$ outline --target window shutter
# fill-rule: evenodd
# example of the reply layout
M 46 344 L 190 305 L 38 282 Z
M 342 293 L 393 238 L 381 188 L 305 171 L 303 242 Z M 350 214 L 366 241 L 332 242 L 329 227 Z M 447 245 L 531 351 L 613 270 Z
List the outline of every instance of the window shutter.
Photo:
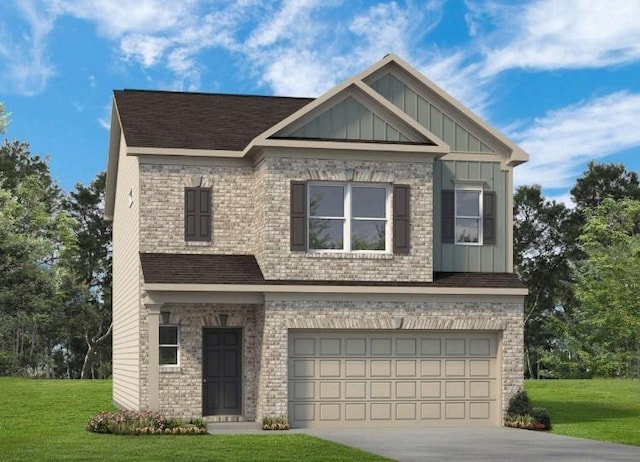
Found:
M 197 211 L 196 207 L 197 197 L 197 188 L 185 188 L 185 240 L 189 241 L 196 239 Z
M 441 190 L 442 197 L 441 208 L 441 239 L 442 243 L 454 243 L 455 239 L 455 190 Z
M 496 212 L 496 192 L 484 192 L 483 194 L 483 243 L 487 245 L 495 245 Z
M 211 192 L 210 188 L 199 188 L 198 208 L 199 210 L 199 231 L 198 238 L 199 240 L 208 241 L 211 239 Z
M 394 185 L 393 192 L 393 252 L 397 254 L 409 254 L 410 246 L 410 187 L 407 185 Z
M 211 188 L 191 187 L 193 188 L 185 188 L 185 241 L 211 241 Z
M 307 188 L 305 182 L 296 181 L 292 181 L 290 187 L 290 251 L 307 251 Z

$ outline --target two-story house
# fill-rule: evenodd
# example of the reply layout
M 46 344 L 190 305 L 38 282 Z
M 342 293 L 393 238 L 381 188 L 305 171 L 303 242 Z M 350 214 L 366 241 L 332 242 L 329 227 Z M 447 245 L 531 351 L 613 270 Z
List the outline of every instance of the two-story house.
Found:
M 512 270 L 512 169 L 528 159 L 522 150 L 397 56 L 390 55 L 316 99 L 128 90 L 114 92 L 107 179 L 106 215 L 113 220 L 113 400 L 121 408 L 158 410 L 173 416 L 209 416 L 214 421 L 258 421 L 266 416 L 287 415 L 291 426 L 501 424 L 509 398 L 523 385 L 523 301 L 526 291 Z

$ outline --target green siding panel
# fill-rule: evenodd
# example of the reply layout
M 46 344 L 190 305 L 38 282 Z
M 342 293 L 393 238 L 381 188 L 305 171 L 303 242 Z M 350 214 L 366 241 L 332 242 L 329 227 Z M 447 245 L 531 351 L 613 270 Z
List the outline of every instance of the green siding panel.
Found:
M 294 131 L 290 136 L 303 138 L 340 139 L 371 141 L 410 141 L 410 139 L 353 98 L 350 97 L 327 110 L 308 122 L 303 126 Z
M 433 106 L 429 98 L 417 93 L 391 74 L 388 73 L 369 85 L 377 92 L 448 144 L 454 152 L 467 152 L 490 153 L 494 151 L 479 139 L 477 134 L 472 134 L 469 129 L 453 121 L 452 117 L 443 114 L 441 110 Z
M 496 162 L 466 161 L 445 161 L 437 160 L 434 165 L 434 240 L 433 244 L 434 252 L 434 271 L 460 271 L 505 272 L 507 267 L 507 246 L 506 237 L 507 217 L 506 210 L 508 193 L 507 188 L 507 172 L 500 169 L 500 164 Z M 496 208 L 497 212 L 496 227 L 496 245 L 470 246 L 441 243 L 440 223 L 441 191 L 445 189 L 452 189 L 455 185 L 454 180 L 477 180 L 483 184 L 485 190 L 496 192 Z

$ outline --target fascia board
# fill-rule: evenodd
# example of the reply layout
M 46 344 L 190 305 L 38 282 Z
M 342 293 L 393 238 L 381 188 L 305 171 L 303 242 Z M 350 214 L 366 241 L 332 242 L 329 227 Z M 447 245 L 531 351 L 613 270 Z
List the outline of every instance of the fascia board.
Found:
M 323 286 L 302 284 L 298 285 L 244 284 L 183 284 L 161 283 L 144 283 L 144 289 L 148 291 L 197 292 L 239 292 L 286 293 L 333 293 L 356 294 L 423 294 L 444 295 L 451 294 L 524 296 L 528 294 L 527 288 L 518 289 L 514 288 L 488 288 L 448 287 L 402 286 L 334 286 L 329 285 Z

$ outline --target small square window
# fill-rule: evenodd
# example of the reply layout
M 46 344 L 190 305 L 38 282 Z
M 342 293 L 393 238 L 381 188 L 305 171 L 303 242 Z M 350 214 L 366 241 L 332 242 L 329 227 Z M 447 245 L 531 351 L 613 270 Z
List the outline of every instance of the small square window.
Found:
M 173 325 L 162 325 L 159 329 L 159 365 L 179 365 L 179 326 Z

